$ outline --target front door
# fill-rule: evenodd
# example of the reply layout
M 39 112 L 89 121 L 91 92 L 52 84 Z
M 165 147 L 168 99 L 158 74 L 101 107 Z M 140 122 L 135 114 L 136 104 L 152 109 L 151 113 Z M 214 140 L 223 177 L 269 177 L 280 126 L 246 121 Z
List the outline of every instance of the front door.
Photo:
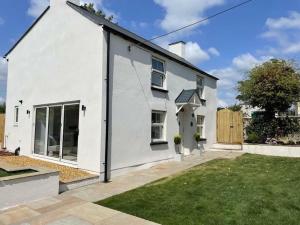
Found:
M 53 158 L 60 160 L 73 161 L 77 161 L 78 144 L 79 126 L 79 104 L 63 104 L 59 105 L 47 106 L 39 107 L 35 108 L 35 119 L 34 150 L 34 154 L 39 154 L 37 155 Z
M 195 146 L 194 135 L 196 132 L 196 125 L 194 113 L 192 106 L 187 105 L 183 107 L 183 109 L 179 112 L 178 116 L 179 120 L 179 128 L 180 134 L 182 138 L 182 148 L 184 155 L 188 155 L 191 154 L 194 149 Z

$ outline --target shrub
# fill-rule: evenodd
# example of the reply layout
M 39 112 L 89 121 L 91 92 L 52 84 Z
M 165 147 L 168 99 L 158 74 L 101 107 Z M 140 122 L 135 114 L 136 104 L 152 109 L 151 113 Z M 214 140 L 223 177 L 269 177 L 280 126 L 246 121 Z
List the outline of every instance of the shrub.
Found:
M 174 142 L 176 146 L 177 145 L 181 144 L 182 139 L 180 135 L 176 135 L 174 138 Z
M 260 139 L 257 133 L 255 132 L 250 132 L 248 135 L 247 142 L 250 143 L 259 143 L 260 141 Z
M 254 132 L 258 138 L 254 137 L 255 138 L 257 142 L 255 143 L 264 143 L 267 139 L 268 138 L 276 138 L 287 136 L 291 134 L 295 134 L 295 133 L 300 131 L 300 128 L 299 123 L 297 119 L 288 117 L 272 118 L 268 117 L 264 112 L 254 114 L 250 123 L 246 128 L 246 133 L 249 140 L 249 136 L 253 135 Z
M 195 133 L 194 136 L 194 138 L 197 143 L 201 141 L 201 137 L 199 133 Z

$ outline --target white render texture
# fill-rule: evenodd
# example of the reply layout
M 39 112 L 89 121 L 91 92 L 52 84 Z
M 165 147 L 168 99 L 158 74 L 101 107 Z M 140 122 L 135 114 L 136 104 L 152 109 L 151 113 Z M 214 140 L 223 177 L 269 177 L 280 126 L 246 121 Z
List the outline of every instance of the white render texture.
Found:
M 244 144 L 243 147 L 243 151 L 247 153 L 256 154 L 267 155 L 272 156 L 291 157 L 300 157 L 300 150 L 299 146 L 285 146 L 279 145 L 281 146 L 269 145 L 261 145 L 257 144 L 257 145 L 248 144 Z
M 171 44 L 169 46 L 169 51 L 173 53 L 178 55 L 179 56 L 183 58 L 185 58 L 186 54 L 186 44 L 183 42 L 179 42 Z
M 102 28 L 98 26 L 79 14 L 64 3 L 57 7 L 50 8 L 44 16 L 19 44 L 9 55 L 8 71 L 6 125 L 5 131 L 7 143 L 7 147 L 10 151 L 14 151 L 17 147 L 21 147 L 21 154 L 28 156 L 32 154 L 33 147 L 34 125 L 34 106 L 48 104 L 52 104 L 66 102 L 79 101 L 81 105 L 85 105 L 88 109 L 84 112 L 80 111 L 79 126 L 80 133 L 78 143 L 78 166 L 87 170 L 99 172 L 100 164 L 101 124 L 102 111 L 101 107 L 102 83 L 102 75 L 103 41 Z M 20 106 L 20 121 L 18 126 L 14 126 L 14 106 Z M 30 110 L 30 115 L 25 114 L 27 110 Z M 19 104 L 19 100 L 23 100 L 23 104 Z
M 112 149 L 111 162 L 113 172 L 129 167 L 141 165 L 161 160 L 167 160 L 175 157 L 176 153 L 173 141 L 173 137 L 179 133 L 179 128 L 176 114 L 177 108 L 174 101 L 183 89 L 196 89 L 196 76 L 200 74 L 182 65 L 137 46 L 133 46 L 129 52 L 127 46 L 133 44 L 115 35 L 111 35 L 111 52 L 112 84 L 113 88 L 112 101 L 112 141 L 111 145 Z M 209 77 L 203 76 L 205 85 L 203 98 L 206 100 L 206 104 L 202 105 L 195 111 L 195 115 L 204 115 L 206 123 L 205 128 L 206 148 L 216 142 L 216 112 L 217 108 L 216 87 L 216 80 Z M 158 145 L 150 146 L 151 140 L 151 110 L 157 110 L 166 111 L 166 141 L 168 141 L 168 145 Z M 151 65 L 152 55 L 165 61 L 166 73 L 166 85 L 167 93 L 151 90 Z M 185 134 L 191 139 L 183 147 L 189 148 L 192 151 L 197 148 L 193 136 L 196 131 L 196 120 L 192 116 L 192 112 L 186 112 L 188 123 L 193 122 L 193 127 L 187 126 Z
M 0 181 L 0 209 L 10 208 L 18 205 L 37 200 L 58 195 L 59 187 L 59 176 L 58 172 L 39 173 L 39 171 L 37 175 L 29 175 L 27 174 L 15 176 L 1 178 Z
M 106 71 L 107 33 L 102 27 L 95 24 L 81 15 L 65 4 L 61 4 L 59 0 L 52 0 L 53 6 L 8 56 L 9 61 L 8 68 L 7 107 L 6 127 L 5 131 L 8 150 L 14 151 L 17 147 L 21 147 L 21 154 L 31 156 L 33 152 L 34 124 L 34 106 L 60 103 L 77 102 L 86 107 L 86 112 L 80 110 L 79 123 L 78 156 L 78 163 L 73 166 L 94 172 L 104 172 L 106 109 Z M 196 144 L 192 137 L 196 131 L 196 115 L 205 115 L 205 138 L 204 147 L 209 148 L 216 140 L 217 81 L 185 66 L 144 48 L 139 47 L 115 34 L 111 34 L 110 81 L 111 100 L 110 105 L 110 120 L 109 146 L 111 150 L 109 166 L 114 174 L 119 174 L 124 171 L 175 159 L 176 155 L 173 136 L 180 133 L 175 100 L 183 89 L 196 89 L 196 76 L 201 75 L 204 79 L 204 93 L 202 97 L 207 101 L 193 113 L 187 106 L 184 116 L 186 126 L 183 147 L 188 155 L 196 149 Z M 151 139 L 151 110 L 161 110 L 166 111 L 165 141 L 169 144 L 161 145 L 150 145 Z M 167 93 L 151 90 L 151 65 L 152 55 L 165 61 L 166 69 L 166 85 Z M 18 126 L 14 125 L 14 106 L 20 106 L 20 117 Z M 23 105 L 18 101 L 23 100 Z M 30 114 L 25 114 L 28 109 Z

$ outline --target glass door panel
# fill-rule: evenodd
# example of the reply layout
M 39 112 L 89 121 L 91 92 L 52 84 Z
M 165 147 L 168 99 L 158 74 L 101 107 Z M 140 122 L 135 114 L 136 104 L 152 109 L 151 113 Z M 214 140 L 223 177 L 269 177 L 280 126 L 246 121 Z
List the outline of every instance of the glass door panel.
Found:
M 47 156 L 57 158 L 59 158 L 60 152 L 61 129 L 61 123 L 62 107 L 60 106 L 55 106 L 53 107 L 49 107 L 48 126 L 48 132 L 47 151 Z
M 46 121 L 47 115 L 47 109 L 46 107 L 44 108 L 36 108 L 35 130 L 34 147 L 34 153 L 37 154 L 41 155 L 45 155 L 46 134 L 47 124 L 47 119 Z
M 64 113 L 63 134 L 63 140 L 62 153 L 62 157 L 64 160 L 73 161 L 77 161 L 78 140 L 79 130 L 79 104 L 75 104 L 77 105 L 65 105 L 64 108 Z

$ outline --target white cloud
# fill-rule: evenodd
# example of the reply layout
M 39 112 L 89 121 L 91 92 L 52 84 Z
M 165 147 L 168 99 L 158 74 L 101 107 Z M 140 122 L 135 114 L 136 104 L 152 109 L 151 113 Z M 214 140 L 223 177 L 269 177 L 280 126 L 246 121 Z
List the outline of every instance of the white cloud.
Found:
M 267 25 L 269 29 L 300 29 L 300 13 L 296 12 L 297 11 L 294 11 L 290 12 L 288 17 L 281 17 L 277 19 L 269 18 L 267 19 L 266 24 Z
M 220 56 L 220 53 L 216 48 L 212 47 L 208 49 L 208 52 L 212 55 L 216 56 Z
M 220 79 L 218 82 L 218 90 L 219 102 L 222 102 L 223 105 L 218 105 L 223 107 L 225 102 L 226 105 L 230 105 L 235 103 L 234 98 L 237 94 L 236 86 L 238 81 L 242 80 L 245 76 L 246 73 L 254 67 L 261 64 L 266 61 L 273 57 L 267 56 L 262 56 L 258 58 L 249 53 L 245 53 L 233 58 L 231 63 L 228 67 L 216 69 L 209 71 L 209 73 L 216 76 Z
M 197 64 L 204 61 L 209 60 L 210 58 L 209 54 L 201 48 L 199 44 L 195 42 L 188 42 L 186 43 L 185 58 L 192 63 Z
M 223 107 L 224 108 L 228 106 L 228 103 L 221 99 L 218 99 L 218 103 L 217 101 L 218 107 Z
M 178 0 L 154 0 L 154 2 L 164 8 L 166 12 L 164 19 L 160 22 L 160 26 L 166 31 L 170 31 L 189 24 L 197 21 L 203 18 L 204 13 L 206 10 L 216 6 L 224 4 L 225 0 L 184 0 L 186 1 Z
M 1 16 L 0 18 L 0 25 L 2 25 L 6 22 L 5 21 Z
M 275 41 L 276 47 L 269 47 L 269 52 L 277 55 L 284 54 L 295 54 L 300 53 L 300 13 L 295 11 L 291 11 L 287 17 L 273 18 L 268 18 L 266 21 L 266 25 L 267 29 L 261 36 L 261 37 Z
M 42 12 L 46 9 L 49 4 L 49 0 L 30 0 L 30 5 L 27 11 L 27 13 L 28 15 L 36 18 L 40 16 Z

